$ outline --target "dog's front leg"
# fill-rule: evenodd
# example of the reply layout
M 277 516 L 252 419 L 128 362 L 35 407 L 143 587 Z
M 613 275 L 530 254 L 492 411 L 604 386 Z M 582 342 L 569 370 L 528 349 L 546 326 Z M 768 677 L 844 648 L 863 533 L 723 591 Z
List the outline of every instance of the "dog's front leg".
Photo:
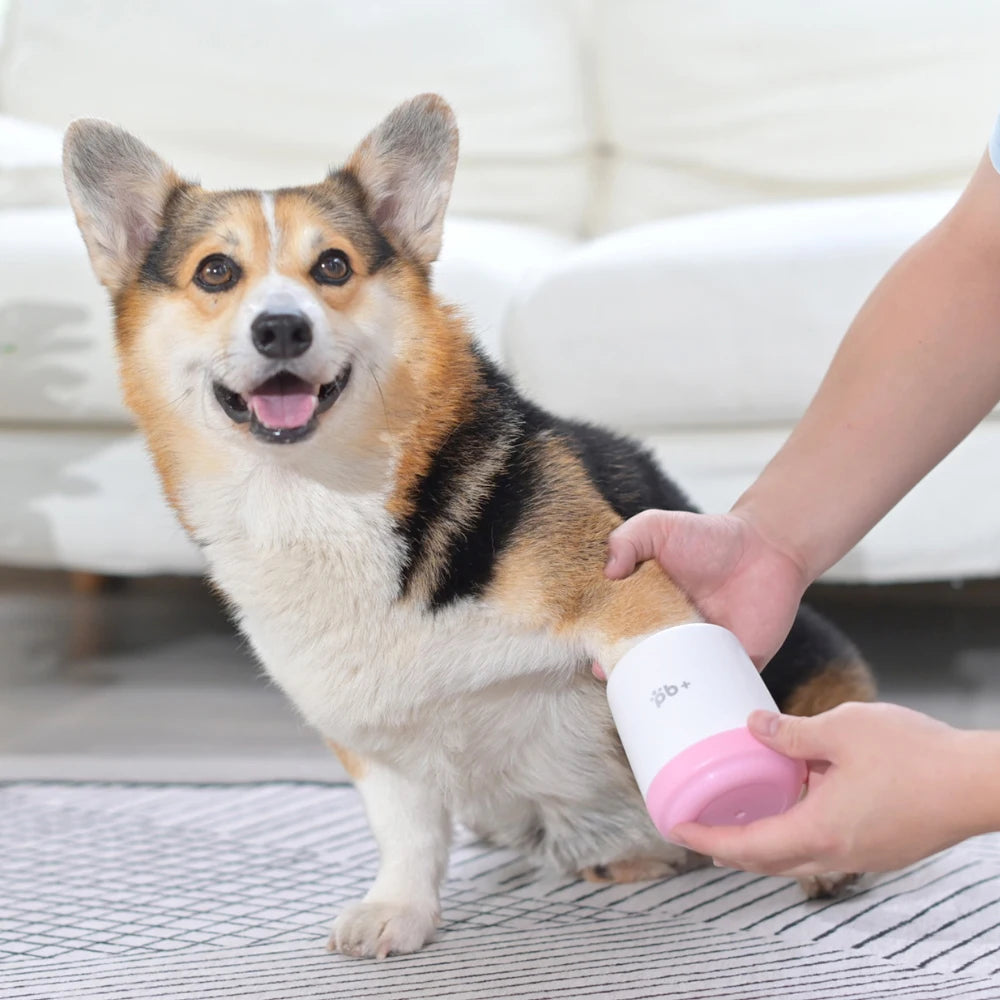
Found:
M 451 830 L 450 818 L 439 791 L 383 765 L 358 759 L 340 748 L 335 748 L 362 794 L 368 819 L 380 849 L 380 864 L 376 880 L 363 900 L 349 905 L 334 922 L 329 947 L 346 955 L 379 958 L 417 951 L 433 938 L 440 916 L 439 890 L 447 864 Z

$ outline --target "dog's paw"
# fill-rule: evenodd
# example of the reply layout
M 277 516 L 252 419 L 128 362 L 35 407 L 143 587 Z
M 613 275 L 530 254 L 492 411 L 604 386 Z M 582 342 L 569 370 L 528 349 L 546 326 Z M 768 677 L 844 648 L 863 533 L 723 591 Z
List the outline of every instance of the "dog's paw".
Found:
M 800 877 L 797 881 L 808 899 L 832 898 L 838 896 L 845 888 L 854 883 L 861 877 L 859 874 L 832 872 L 817 875 Z
M 579 875 L 585 880 L 598 883 L 628 883 L 666 879 L 680 874 L 677 866 L 658 859 L 633 859 L 586 867 L 580 870 Z
M 372 902 L 351 903 L 335 920 L 328 945 L 329 949 L 349 956 L 383 959 L 393 954 L 405 954 L 417 951 L 432 939 L 439 921 L 436 913 L 415 907 L 386 902 Z
M 642 857 L 623 859 L 607 863 L 588 866 L 579 870 L 578 875 L 585 880 L 598 883 L 628 883 L 663 880 L 703 866 L 707 861 L 704 857 L 676 847 L 669 857 Z

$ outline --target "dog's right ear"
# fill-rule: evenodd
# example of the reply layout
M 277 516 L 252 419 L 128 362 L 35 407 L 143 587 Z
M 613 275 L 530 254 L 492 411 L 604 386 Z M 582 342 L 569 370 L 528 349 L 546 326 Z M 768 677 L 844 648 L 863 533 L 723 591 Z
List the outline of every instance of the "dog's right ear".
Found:
M 71 204 L 88 249 L 93 268 L 101 282 L 114 294 L 122 288 L 141 265 L 161 226 L 163 210 L 172 191 L 184 183 L 165 162 L 143 143 L 121 128 L 103 120 L 82 118 L 72 121 L 65 134 L 63 156 L 64 177 Z

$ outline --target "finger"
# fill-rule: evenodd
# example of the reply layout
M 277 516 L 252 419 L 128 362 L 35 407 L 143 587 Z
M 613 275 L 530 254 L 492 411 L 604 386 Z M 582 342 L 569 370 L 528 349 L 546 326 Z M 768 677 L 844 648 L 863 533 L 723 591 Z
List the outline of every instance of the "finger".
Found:
M 799 878 L 809 876 L 825 875 L 830 874 L 832 867 L 830 863 L 812 860 L 783 871 L 773 873 L 782 876 L 792 878 Z
M 760 820 L 742 827 L 711 827 L 693 823 L 681 824 L 670 832 L 669 839 L 730 865 L 768 874 L 789 869 L 813 860 L 818 852 L 811 851 L 808 837 L 798 816 L 802 806 L 797 806 L 785 814 Z
M 771 877 L 778 876 L 799 877 L 790 873 L 797 872 L 801 869 L 803 874 L 818 874 L 829 871 L 829 866 L 817 862 L 807 861 L 797 864 L 793 861 L 787 860 L 766 864 L 761 864 L 750 861 L 732 861 L 720 858 L 712 860 L 715 867 Z
M 664 520 L 670 516 L 666 512 L 655 510 L 647 510 L 633 517 L 614 530 L 609 537 L 608 550 L 609 554 L 604 573 L 612 579 L 621 579 L 631 574 L 637 565 L 656 556 L 664 541 Z
M 814 717 L 799 717 L 758 710 L 750 714 L 746 724 L 756 739 L 780 753 L 795 759 L 828 761 L 832 759 L 833 750 L 828 721 L 822 714 Z

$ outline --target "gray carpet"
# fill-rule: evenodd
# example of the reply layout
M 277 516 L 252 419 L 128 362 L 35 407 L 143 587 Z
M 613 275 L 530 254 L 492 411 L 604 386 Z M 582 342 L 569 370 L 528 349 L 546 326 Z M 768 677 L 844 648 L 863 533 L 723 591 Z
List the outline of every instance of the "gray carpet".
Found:
M 712 868 L 654 885 L 607 887 L 537 876 L 523 860 L 460 836 L 444 894 L 444 926 L 436 942 L 422 953 L 378 963 L 344 958 L 324 951 L 327 928 L 340 906 L 364 893 L 378 857 L 357 796 L 351 787 L 301 783 L 245 785 L 136 785 L 21 782 L 0 786 L 0 995 L 7 1000 L 62 1000 L 66 998 L 134 998 L 275 1000 L 420 997 L 497 998 L 794 998 L 820 1000 L 1000 997 L 1000 835 L 975 840 L 899 873 L 866 879 L 843 900 L 810 904 L 789 882 Z

